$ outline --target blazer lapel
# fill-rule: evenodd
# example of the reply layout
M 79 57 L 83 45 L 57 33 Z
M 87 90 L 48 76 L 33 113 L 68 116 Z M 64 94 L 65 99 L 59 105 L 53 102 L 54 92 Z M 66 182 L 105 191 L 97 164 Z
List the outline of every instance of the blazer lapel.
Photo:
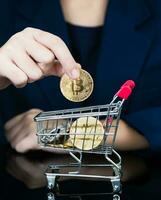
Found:
M 137 82 L 140 74 L 145 63 L 145 59 L 152 44 L 154 37 L 154 32 L 152 27 L 148 27 L 152 25 L 150 24 L 151 14 L 148 8 L 146 3 L 142 0 L 129 0 L 123 1 L 115 0 L 111 0 L 110 3 L 105 21 L 102 42 L 100 49 L 100 54 L 98 64 L 94 95 L 96 97 L 93 103 L 96 104 L 101 103 L 108 103 L 124 81 L 128 79 L 132 79 Z

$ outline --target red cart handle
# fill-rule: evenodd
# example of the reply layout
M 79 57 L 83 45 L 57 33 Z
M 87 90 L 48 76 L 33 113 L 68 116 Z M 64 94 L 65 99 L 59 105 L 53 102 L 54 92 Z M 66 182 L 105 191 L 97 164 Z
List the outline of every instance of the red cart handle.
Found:
M 128 86 L 132 89 L 134 89 L 135 85 L 135 82 L 132 80 L 127 80 L 121 87 L 121 88 L 125 86 Z
M 131 80 L 126 81 L 123 85 L 122 85 L 120 89 L 116 94 L 116 96 L 120 97 L 119 98 L 127 100 L 130 95 L 131 95 L 132 91 L 133 90 L 135 86 L 135 82 Z

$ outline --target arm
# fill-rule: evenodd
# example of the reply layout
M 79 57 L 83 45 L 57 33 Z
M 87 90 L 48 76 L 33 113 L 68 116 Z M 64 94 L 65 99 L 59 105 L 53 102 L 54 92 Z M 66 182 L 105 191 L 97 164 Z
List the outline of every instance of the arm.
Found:
M 148 142 L 151 149 L 155 151 L 160 151 L 161 149 L 161 107 L 160 106 L 156 107 L 146 109 L 124 116 L 123 119 L 130 126 L 134 128 L 128 128 L 129 130 L 133 130 L 132 133 L 136 132 L 137 134 L 141 133 L 140 136 L 145 139 L 146 137 L 146 143 L 144 143 L 144 147 L 147 146 L 147 142 Z M 133 138 L 129 139 L 129 141 L 133 139 Z M 137 142 L 136 145 L 138 145 Z
M 36 150 L 40 149 L 40 148 L 37 142 L 36 129 L 36 125 L 33 119 L 41 110 L 37 109 L 33 109 L 26 112 L 16 116 L 10 120 L 5 124 L 5 132 L 7 139 L 11 145 L 13 149 L 14 149 L 19 152 L 22 153 L 26 152 L 30 150 Z M 128 125 L 125 121 L 121 120 L 120 119 L 118 130 L 116 137 L 115 145 L 116 149 L 123 151 L 135 150 L 144 149 L 149 147 L 149 143 L 146 138 L 135 129 Z M 138 116 L 142 117 L 139 112 L 139 114 L 130 122 L 134 124 L 138 121 L 136 120 L 141 121 Z M 108 138 L 108 143 L 111 143 L 111 137 Z M 126 120 L 127 118 L 129 121 L 131 116 L 126 116 Z M 146 124 L 140 124 L 145 126 L 142 127 L 146 128 Z M 161 131 L 161 126 L 160 129 Z M 160 140 L 161 142 L 161 137 Z
M 142 134 L 134 128 L 131 127 L 126 121 L 122 120 L 120 120 L 118 129 L 115 142 L 115 148 L 122 151 L 136 150 L 145 149 L 149 147 L 149 143 L 146 138 L 145 138 L 143 134 Z M 128 120 L 128 117 L 127 118 Z

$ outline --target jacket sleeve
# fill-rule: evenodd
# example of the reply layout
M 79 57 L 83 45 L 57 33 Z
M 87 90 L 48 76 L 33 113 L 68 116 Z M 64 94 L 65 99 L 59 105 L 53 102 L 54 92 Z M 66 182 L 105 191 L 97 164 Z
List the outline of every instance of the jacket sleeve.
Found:
M 129 124 L 129 125 L 137 130 L 144 135 L 149 142 L 150 146 L 151 149 L 155 151 L 160 151 L 161 149 L 161 107 L 152 107 L 154 108 L 149 108 L 123 116 L 122 119 Z

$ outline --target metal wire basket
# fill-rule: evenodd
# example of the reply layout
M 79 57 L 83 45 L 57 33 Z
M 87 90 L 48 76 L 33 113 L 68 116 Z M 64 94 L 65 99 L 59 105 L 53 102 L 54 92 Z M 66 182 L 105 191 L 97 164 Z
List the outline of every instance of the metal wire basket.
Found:
M 120 117 L 122 106 L 124 102 L 130 95 L 135 85 L 133 81 L 129 80 L 130 81 L 125 82 L 118 92 L 114 96 L 110 104 L 93 106 L 73 109 L 59 110 L 58 111 L 42 112 L 35 117 L 35 120 L 37 124 L 37 129 L 38 143 L 45 148 L 68 152 L 76 162 L 76 163 L 67 164 L 63 165 L 56 165 L 52 164 L 47 168 L 46 174 L 48 181 L 48 187 L 52 189 L 55 185 L 55 181 L 56 177 L 65 176 L 74 176 L 87 178 L 91 177 L 98 178 L 106 178 L 110 179 L 113 185 L 113 191 L 116 192 L 120 191 L 121 187 L 120 185 L 121 167 L 121 158 L 119 154 L 114 150 L 114 145 Z M 96 154 L 100 154 L 105 156 L 107 163 L 103 164 L 88 165 L 89 166 L 101 166 L 112 167 L 114 171 L 114 176 L 103 176 L 87 174 L 81 174 L 80 169 L 87 166 L 83 165 L 82 158 L 82 153 Z M 62 169 L 70 167 L 71 169 L 67 172 Z M 117 161 L 113 160 L 114 159 L 110 157 L 114 155 L 117 159 Z M 71 168 L 73 167 L 78 167 L 74 172 Z

